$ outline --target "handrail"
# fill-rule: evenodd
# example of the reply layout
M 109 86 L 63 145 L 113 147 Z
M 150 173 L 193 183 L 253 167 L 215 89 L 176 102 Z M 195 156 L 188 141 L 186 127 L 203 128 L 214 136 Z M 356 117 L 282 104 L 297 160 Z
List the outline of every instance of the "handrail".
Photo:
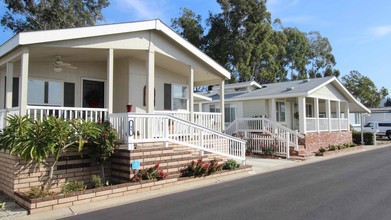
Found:
M 263 119 L 277 127 L 282 129 L 285 130 L 285 131 L 290 133 L 295 134 L 299 137 L 301 138 L 305 138 L 305 136 L 300 133 L 296 131 L 286 127 L 276 122 L 269 120 L 271 119 L 264 118 Z
M 117 113 L 108 115 L 115 129 L 123 131 L 119 133 L 123 141 L 128 144 L 128 149 L 133 149 L 133 143 L 153 142 L 155 141 L 164 142 L 167 147 L 169 142 L 176 143 L 195 148 L 200 150 L 201 152 L 206 151 L 218 154 L 245 162 L 245 146 L 246 142 L 243 140 L 190 122 L 171 115 L 163 114 L 128 113 L 127 113 Z
M 137 113 L 114 113 L 117 114 L 133 115 L 142 116 L 160 116 L 165 117 L 179 121 L 193 127 L 195 127 L 199 129 L 205 130 L 210 132 L 215 133 L 220 136 L 223 137 L 233 140 L 238 141 L 245 143 L 242 139 L 234 137 L 230 135 L 223 133 L 217 131 L 212 129 L 201 126 L 197 124 L 193 123 L 187 121 L 171 115 L 163 114 L 155 114 Z M 113 113 L 112 115 L 114 115 Z
M 193 112 L 193 118 L 191 118 L 191 112 L 186 110 L 180 111 L 154 111 L 155 114 L 160 114 L 169 115 L 182 119 L 193 122 L 204 127 L 210 128 L 220 132 L 222 123 L 221 117 L 221 113 L 199 112 Z

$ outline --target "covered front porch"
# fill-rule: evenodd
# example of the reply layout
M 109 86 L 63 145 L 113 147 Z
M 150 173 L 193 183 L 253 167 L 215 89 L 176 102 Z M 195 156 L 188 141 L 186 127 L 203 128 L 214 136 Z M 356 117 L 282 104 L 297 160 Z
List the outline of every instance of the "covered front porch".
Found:
M 167 27 L 156 21 L 141 22 L 145 30 L 137 23 L 124 24 L 112 26 L 84 28 L 96 31 L 100 30 L 114 33 L 86 36 L 76 29 L 66 30 L 70 37 L 64 37 L 64 30 L 52 31 L 49 37 L 45 32 L 21 33 L 0 47 L 0 127 L 5 125 L 4 117 L 11 114 L 28 115 L 36 120 L 48 115 L 52 115 L 66 119 L 81 118 L 97 121 L 107 120 L 110 114 L 126 112 L 170 114 L 218 131 L 223 130 L 224 113 L 198 113 L 194 111 L 194 87 L 212 84 L 219 84 L 224 88 L 224 80 L 231 76 L 227 71 L 186 41 L 179 37 Z M 130 31 L 116 33 L 118 26 Z M 28 43 L 15 43 L 27 39 Z

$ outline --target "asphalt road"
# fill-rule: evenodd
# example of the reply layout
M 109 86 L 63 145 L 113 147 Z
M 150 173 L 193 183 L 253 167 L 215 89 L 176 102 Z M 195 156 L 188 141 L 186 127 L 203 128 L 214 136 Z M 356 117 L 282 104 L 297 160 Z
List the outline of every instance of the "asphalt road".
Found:
M 254 176 L 198 189 L 179 193 L 85 214 L 75 216 L 66 219 L 160 219 L 198 219 L 271 219 L 275 220 L 280 219 L 331 219 L 335 220 L 340 219 L 391 219 L 391 147 L 384 148 L 297 167 Z

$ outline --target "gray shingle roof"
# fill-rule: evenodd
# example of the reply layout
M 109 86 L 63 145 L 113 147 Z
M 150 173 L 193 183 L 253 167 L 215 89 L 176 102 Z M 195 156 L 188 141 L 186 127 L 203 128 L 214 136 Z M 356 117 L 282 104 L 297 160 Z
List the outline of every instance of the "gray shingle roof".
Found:
M 229 94 L 225 94 L 225 99 L 227 100 L 231 99 L 252 98 L 268 98 L 274 96 L 279 96 L 283 95 L 285 97 L 294 97 L 298 95 L 296 94 L 306 93 L 328 81 L 333 78 L 332 76 L 330 77 L 317 78 L 308 80 L 301 80 L 282 82 L 277 83 L 263 84 L 261 89 L 254 90 L 250 92 L 236 93 Z M 205 92 L 199 93 L 205 96 L 212 98 L 212 100 L 219 100 L 220 96 L 217 92 L 213 91 L 211 92 Z
M 312 90 L 333 78 L 334 77 L 324 77 L 322 78 L 318 78 L 307 80 L 301 80 L 282 82 L 278 83 L 264 84 L 262 89 L 255 90 L 251 92 L 242 95 L 236 98 L 241 98 L 258 97 L 258 98 L 275 96 L 282 95 L 286 97 L 292 97 L 298 94 L 303 93 L 307 93 Z

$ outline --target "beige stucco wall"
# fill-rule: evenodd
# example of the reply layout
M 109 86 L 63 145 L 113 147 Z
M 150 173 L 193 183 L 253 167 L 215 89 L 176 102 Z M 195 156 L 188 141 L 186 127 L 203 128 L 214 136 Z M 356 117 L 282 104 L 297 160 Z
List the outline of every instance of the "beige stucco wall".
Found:
M 113 106 L 113 112 L 125 112 L 127 103 L 133 104 L 133 109 L 144 110 L 143 101 L 143 90 L 146 83 L 146 65 L 145 61 L 138 60 L 134 58 L 123 58 L 121 59 L 116 59 L 114 65 L 114 80 L 113 91 L 114 95 Z M 82 79 L 102 80 L 106 82 L 107 70 L 106 62 L 73 62 L 71 63 L 79 69 L 74 70 L 65 68 L 59 73 L 53 72 L 53 64 L 50 62 L 29 62 L 29 78 L 50 80 L 64 82 L 70 82 L 75 83 L 75 106 L 80 108 L 81 104 Z M 188 77 L 171 72 L 156 65 L 155 71 L 156 105 L 155 110 L 164 110 L 164 83 L 188 85 Z M 20 76 L 20 64 L 14 63 L 14 76 Z M 1 71 L 4 77 L 6 69 L 2 68 Z
M 328 99 L 336 101 L 340 100 L 341 101 L 345 101 L 347 100 L 345 96 L 332 84 L 328 84 L 328 85 L 322 87 L 318 90 L 310 95 L 308 96 L 311 97 L 324 99 Z
M 114 66 L 113 88 L 113 112 L 115 113 L 122 112 L 126 112 L 126 106 L 129 102 L 129 91 L 128 93 L 129 85 L 128 86 L 129 78 L 129 59 L 127 58 L 123 58 L 125 59 L 120 59 L 115 61 Z
M 132 104 L 135 111 L 145 111 L 145 106 L 143 106 L 143 97 L 144 87 L 146 84 L 146 62 L 135 59 L 129 59 L 129 102 Z M 155 81 L 156 97 L 156 101 L 155 110 L 164 110 L 164 83 L 177 84 L 188 85 L 188 78 L 184 76 L 177 74 L 171 72 L 163 68 L 159 67 L 155 67 Z
M 80 108 L 81 104 L 82 79 L 106 80 L 106 70 L 107 72 L 106 62 L 72 62 L 73 67 L 74 66 L 78 68 L 75 71 L 74 69 L 62 68 L 62 71 L 58 73 L 54 72 L 52 62 L 35 62 L 31 61 L 29 64 L 29 78 L 40 79 L 53 80 L 63 82 L 70 82 L 75 83 L 75 106 Z M 20 64 L 15 62 L 14 67 L 14 76 L 20 76 Z
M 264 100 L 246 100 L 248 101 L 243 101 L 243 117 L 250 118 L 255 116 L 266 115 L 268 116 L 269 113 L 268 108 L 268 102 Z

